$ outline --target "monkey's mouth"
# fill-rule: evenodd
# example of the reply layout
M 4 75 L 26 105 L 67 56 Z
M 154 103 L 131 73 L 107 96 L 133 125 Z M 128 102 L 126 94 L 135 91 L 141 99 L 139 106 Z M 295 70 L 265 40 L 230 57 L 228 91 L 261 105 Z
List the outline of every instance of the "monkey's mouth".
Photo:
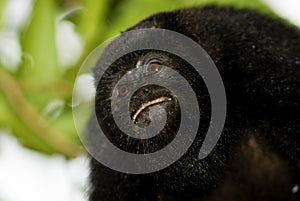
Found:
M 137 110 L 132 117 L 133 122 L 136 123 L 137 119 L 137 118 L 142 112 L 150 107 L 164 102 L 170 101 L 173 99 L 166 97 L 161 97 L 156 99 L 155 99 L 151 101 L 145 103 L 140 106 Z
M 159 115 L 161 115 L 166 112 L 167 114 L 171 112 L 169 111 L 176 102 L 176 98 L 170 93 L 170 91 L 160 86 L 154 85 L 149 85 L 144 87 L 143 87 L 134 93 L 130 102 L 130 108 L 131 118 L 134 123 L 140 127 L 145 127 L 149 125 L 152 119 L 152 115 L 156 115 L 156 119 L 159 119 Z M 155 109 L 155 114 L 150 114 L 150 109 L 155 106 L 158 106 L 156 110 Z

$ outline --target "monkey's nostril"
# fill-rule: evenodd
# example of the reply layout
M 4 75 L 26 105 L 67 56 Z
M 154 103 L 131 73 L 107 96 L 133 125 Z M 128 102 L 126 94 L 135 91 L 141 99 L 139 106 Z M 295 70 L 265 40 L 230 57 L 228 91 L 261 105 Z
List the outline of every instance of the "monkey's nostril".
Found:
M 142 91 L 143 93 L 147 94 L 151 91 L 149 89 L 145 88 L 143 88 Z

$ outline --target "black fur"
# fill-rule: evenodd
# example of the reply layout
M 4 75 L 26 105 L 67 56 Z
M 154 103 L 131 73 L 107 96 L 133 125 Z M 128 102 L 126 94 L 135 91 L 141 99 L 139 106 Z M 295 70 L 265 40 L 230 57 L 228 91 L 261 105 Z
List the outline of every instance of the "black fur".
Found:
M 201 130 L 187 153 L 178 161 L 169 167 L 156 173 L 144 175 L 132 175 L 117 172 L 106 167 L 91 158 L 91 201 L 143 200 L 147 201 L 200 200 L 210 201 L 219 200 L 300 200 L 299 193 L 291 193 L 293 186 L 300 183 L 300 98 L 300 31 L 296 28 L 279 19 L 275 19 L 249 10 L 238 10 L 231 8 L 206 7 L 183 10 L 153 15 L 130 29 L 151 28 L 161 28 L 176 31 L 189 37 L 201 45 L 208 53 L 215 63 L 222 77 L 226 89 L 228 105 L 228 112 L 224 130 L 218 144 L 210 155 L 202 161 L 197 160 L 197 155 L 203 139 Z M 177 66 L 180 62 L 187 70 L 189 65 L 167 53 L 154 51 L 141 51 L 125 56 L 115 63 L 112 71 L 107 73 L 111 78 L 104 82 L 112 84 L 125 71 L 124 66 L 131 66 L 140 58 L 150 53 L 166 55 L 169 59 L 169 65 Z M 101 95 L 98 87 L 96 100 L 101 104 L 103 114 L 98 115 L 98 121 L 109 121 L 109 110 L 105 110 L 105 100 L 111 92 L 108 86 Z M 198 79 L 194 74 L 189 71 L 187 77 L 192 81 Z M 90 123 L 90 134 L 93 134 L 92 126 L 98 122 L 93 118 Z M 98 78 L 100 66 L 96 66 L 94 78 Z M 117 145 L 122 147 L 122 143 L 116 139 L 111 139 Z M 129 149 L 136 144 L 128 144 Z M 204 103 L 208 107 L 210 103 Z

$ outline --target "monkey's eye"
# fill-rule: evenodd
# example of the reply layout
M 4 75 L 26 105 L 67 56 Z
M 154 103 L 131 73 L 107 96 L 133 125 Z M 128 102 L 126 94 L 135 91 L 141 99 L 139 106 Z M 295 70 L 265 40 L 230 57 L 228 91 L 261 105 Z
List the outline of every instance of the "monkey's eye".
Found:
M 121 96 L 125 96 L 129 91 L 129 87 L 126 85 L 124 84 L 118 87 L 118 94 Z
M 154 74 L 160 71 L 162 67 L 160 63 L 157 62 L 154 62 L 150 63 L 147 67 L 147 72 L 151 73 L 149 74 Z

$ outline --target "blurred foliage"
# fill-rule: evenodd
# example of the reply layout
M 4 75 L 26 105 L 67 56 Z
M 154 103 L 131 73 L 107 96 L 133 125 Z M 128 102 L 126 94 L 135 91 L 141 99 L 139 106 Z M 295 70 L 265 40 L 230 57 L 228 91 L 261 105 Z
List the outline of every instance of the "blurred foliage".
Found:
M 80 142 L 77 136 L 72 117 L 72 109 L 71 105 L 73 84 L 80 66 L 88 54 L 99 44 L 108 38 L 117 34 L 148 16 L 161 11 L 167 11 L 187 7 L 210 4 L 231 5 L 240 8 L 251 8 L 271 14 L 270 10 L 258 0 L 101 0 L 97 1 L 91 0 L 82 1 L 78 0 L 34 0 L 33 7 L 28 22 L 22 27 L 16 31 L 20 41 L 22 52 L 22 59 L 16 72 L 7 70 L 10 68 L 0 63 L 0 129 L 7 129 L 19 139 L 25 146 L 48 154 L 57 153 L 70 157 L 74 157 L 83 150 L 80 146 Z M 77 63 L 65 69 L 58 63 L 58 53 L 56 39 L 57 24 L 59 20 L 66 20 L 72 22 L 84 45 L 83 52 Z M 55 100 L 59 100 L 59 112 L 45 113 L 45 108 Z M 0 22 L 3 22 L 4 8 L 8 1 L 0 0 Z M 0 32 L 9 28 L 5 23 L 0 23 Z

